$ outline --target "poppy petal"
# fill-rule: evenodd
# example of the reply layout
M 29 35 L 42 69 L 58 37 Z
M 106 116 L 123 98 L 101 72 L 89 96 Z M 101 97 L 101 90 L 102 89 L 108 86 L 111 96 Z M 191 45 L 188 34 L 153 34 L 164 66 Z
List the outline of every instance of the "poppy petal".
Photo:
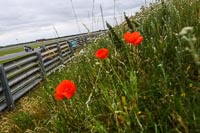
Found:
M 73 96 L 76 90 L 76 86 L 75 85 L 72 81 L 68 80 L 64 80 L 56 87 L 56 91 L 54 95 L 57 100 L 62 100 L 65 96 L 66 95 L 70 95 L 67 97 L 68 99 L 71 98 Z
M 131 35 L 130 40 L 131 38 L 131 43 L 134 44 L 136 40 L 137 40 L 140 35 L 140 33 L 138 32 L 133 32 Z
M 100 48 L 102 49 L 97 50 L 95 54 L 96 58 L 102 59 L 102 60 L 107 58 L 109 53 L 109 50 L 105 48 Z
M 143 36 L 140 36 L 134 43 L 135 46 L 139 45 L 144 39 Z
M 127 32 L 124 34 L 124 38 L 127 43 L 130 43 L 131 41 L 130 36 L 131 38 L 131 33 L 129 32 Z
M 63 95 L 56 93 L 54 93 L 54 95 L 57 101 L 58 100 L 59 101 L 63 99 L 65 97 Z

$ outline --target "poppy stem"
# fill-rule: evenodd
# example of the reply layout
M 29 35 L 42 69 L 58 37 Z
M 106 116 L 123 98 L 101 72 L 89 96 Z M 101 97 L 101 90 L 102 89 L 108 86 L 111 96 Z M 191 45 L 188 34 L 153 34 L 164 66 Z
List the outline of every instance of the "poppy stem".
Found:
M 89 112 L 89 103 L 91 100 L 91 98 L 96 87 L 97 82 L 99 78 L 100 73 L 102 68 L 102 63 L 101 61 L 100 67 L 98 72 L 97 77 L 93 86 L 93 88 L 89 96 L 87 101 L 85 103 L 87 107 L 87 108 Z

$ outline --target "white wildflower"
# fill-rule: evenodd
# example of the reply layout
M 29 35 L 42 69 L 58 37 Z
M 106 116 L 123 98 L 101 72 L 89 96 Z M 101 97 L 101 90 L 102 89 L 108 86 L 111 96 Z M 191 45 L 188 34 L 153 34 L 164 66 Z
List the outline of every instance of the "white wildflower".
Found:
M 180 31 L 179 35 L 183 35 L 182 36 L 187 34 L 188 33 L 193 31 L 193 27 L 185 27 Z

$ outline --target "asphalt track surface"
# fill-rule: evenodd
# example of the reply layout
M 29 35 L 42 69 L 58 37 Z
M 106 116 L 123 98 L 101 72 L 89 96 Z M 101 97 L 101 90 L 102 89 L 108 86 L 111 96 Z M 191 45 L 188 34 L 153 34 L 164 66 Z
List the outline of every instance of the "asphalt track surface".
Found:
M 3 61 L 17 57 L 19 57 L 27 54 L 30 53 L 39 51 L 39 49 L 37 48 L 35 48 L 34 51 L 30 52 L 25 52 L 25 51 L 11 54 L 8 54 L 0 57 L 0 61 Z

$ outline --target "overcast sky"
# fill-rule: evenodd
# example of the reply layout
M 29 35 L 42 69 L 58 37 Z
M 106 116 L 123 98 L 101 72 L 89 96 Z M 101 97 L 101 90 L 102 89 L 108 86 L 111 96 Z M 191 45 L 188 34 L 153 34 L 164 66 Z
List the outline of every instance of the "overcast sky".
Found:
M 1 8 L 0 17 L 0 46 L 2 46 L 36 40 L 36 39 L 56 37 L 55 31 L 53 27 L 55 27 L 58 32 L 59 36 L 64 36 L 79 33 L 79 29 L 75 18 L 72 6 L 72 3 L 78 19 L 80 29 L 80 33 L 87 32 L 86 28 L 82 25 L 84 24 L 90 31 L 95 30 L 103 29 L 103 27 L 100 9 L 100 4 L 102 7 L 105 21 L 108 21 L 111 25 L 115 25 L 114 17 L 114 13 L 116 17 L 119 24 L 123 21 L 123 12 L 125 12 L 129 15 L 134 15 L 135 12 L 139 10 L 142 5 L 145 7 L 145 0 L 115 0 L 115 7 L 114 4 L 114 0 L 73 0 L 65 0 L 0 0 L 0 10 Z M 93 6 L 93 1 L 94 1 L 94 9 Z M 147 1 L 151 0 L 146 0 Z

